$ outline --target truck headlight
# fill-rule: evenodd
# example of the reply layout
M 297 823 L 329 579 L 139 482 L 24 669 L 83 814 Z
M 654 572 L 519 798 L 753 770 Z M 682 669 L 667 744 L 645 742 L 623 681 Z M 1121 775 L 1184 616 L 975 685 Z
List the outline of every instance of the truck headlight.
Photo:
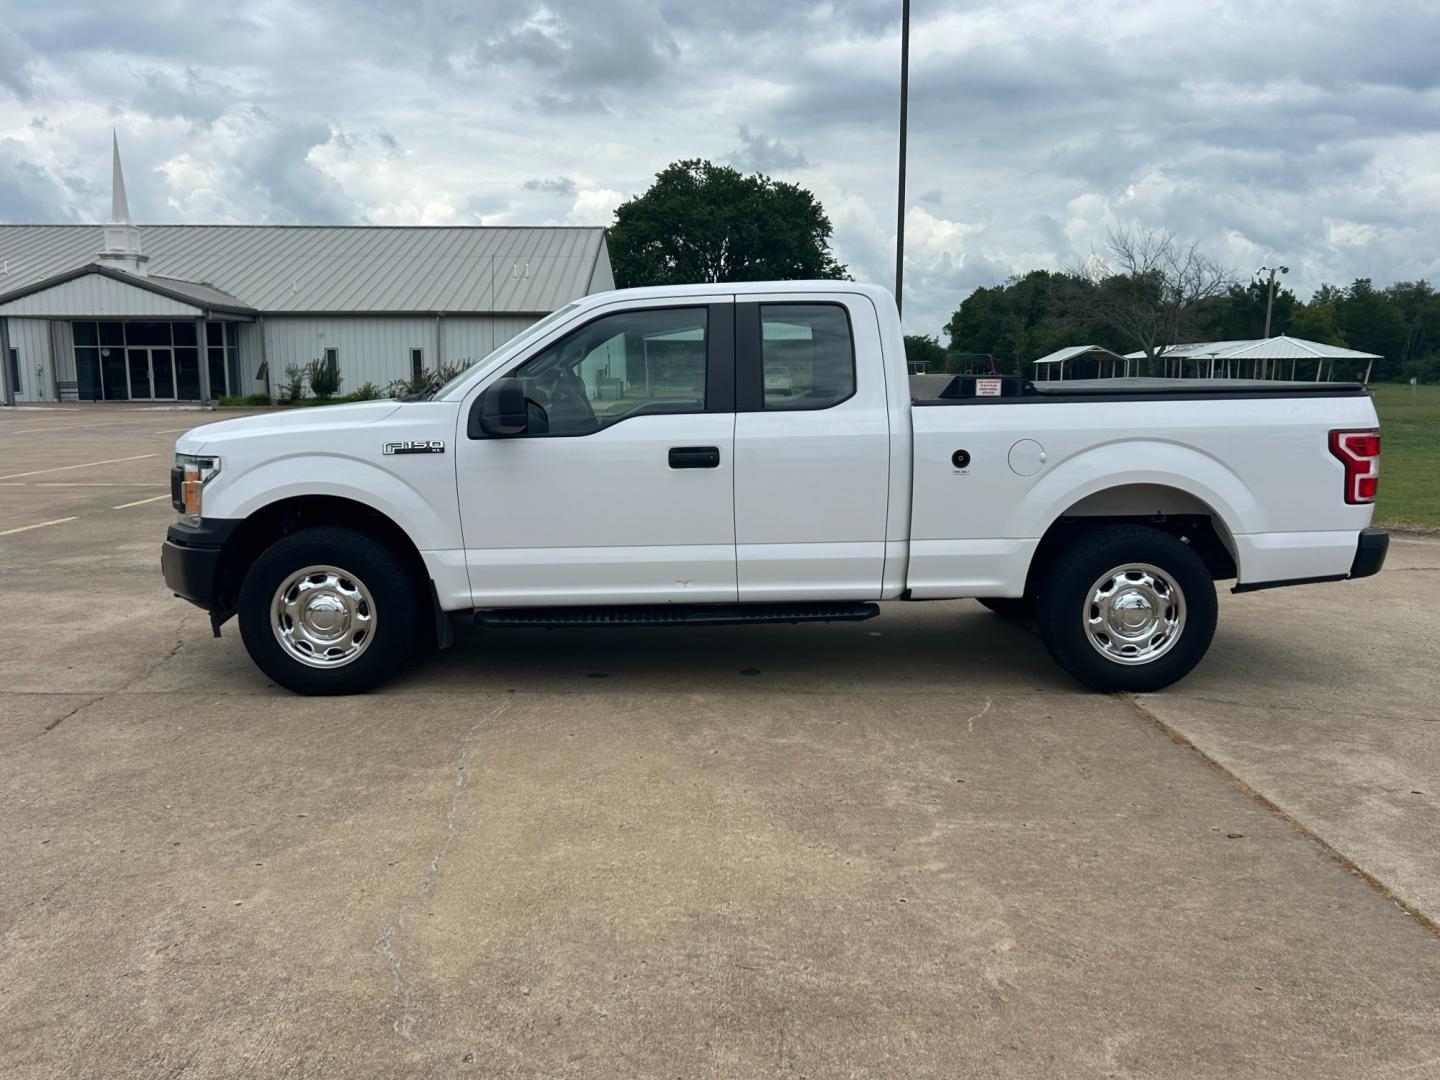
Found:
M 171 503 L 189 525 L 199 525 L 202 517 L 202 500 L 204 485 L 220 472 L 221 460 L 216 456 L 183 454 L 177 453 L 171 475 Z

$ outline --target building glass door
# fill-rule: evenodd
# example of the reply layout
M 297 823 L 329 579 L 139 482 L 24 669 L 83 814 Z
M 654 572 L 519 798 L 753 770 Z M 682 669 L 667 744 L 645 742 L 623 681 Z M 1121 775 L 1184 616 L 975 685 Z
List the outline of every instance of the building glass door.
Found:
M 127 371 L 129 379 L 129 399 L 134 400 L 174 400 L 176 396 L 176 386 L 172 350 L 160 348 L 129 348 L 127 352 Z
M 128 398 L 133 399 L 148 399 L 153 397 L 150 386 L 149 367 L 149 349 L 133 348 L 127 351 L 128 383 Z
M 161 322 L 79 321 L 72 323 L 77 395 L 80 400 L 197 400 L 200 396 L 201 364 L 210 364 L 212 396 L 221 397 L 233 391 L 237 341 L 233 325 L 210 324 L 199 337 L 194 321 Z
M 176 383 L 171 349 L 151 349 L 151 363 L 152 385 L 155 398 L 173 400 L 176 396 Z

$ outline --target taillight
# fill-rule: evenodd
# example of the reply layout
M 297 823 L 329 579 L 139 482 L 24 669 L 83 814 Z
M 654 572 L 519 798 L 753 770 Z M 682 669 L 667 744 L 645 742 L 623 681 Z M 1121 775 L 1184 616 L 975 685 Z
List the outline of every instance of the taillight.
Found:
M 1380 447 L 1380 433 L 1374 429 L 1359 431 L 1330 431 L 1330 451 L 1345 466 L 1345 502 L 1349 504 L 1365 504 L 1374 502 L 1378 490 Z

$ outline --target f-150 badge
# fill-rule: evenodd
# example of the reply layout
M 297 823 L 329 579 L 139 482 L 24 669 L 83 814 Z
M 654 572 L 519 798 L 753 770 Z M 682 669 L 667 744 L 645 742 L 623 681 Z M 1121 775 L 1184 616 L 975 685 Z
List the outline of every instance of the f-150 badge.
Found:
M 409 454 L 442 454 L 446 452 L 446 443 L 438 440 L 405 440 L 385 443 L 383 449 L 384 455 Z

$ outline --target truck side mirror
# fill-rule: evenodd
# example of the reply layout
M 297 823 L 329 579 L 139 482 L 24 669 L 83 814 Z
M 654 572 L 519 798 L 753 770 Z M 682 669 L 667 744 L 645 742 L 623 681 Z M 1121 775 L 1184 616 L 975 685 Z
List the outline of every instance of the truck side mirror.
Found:
M 483 391 L 473 407 L 470 426 L 472 438 L 477 435 L 475 421 L 478 416 L 478 426 L 484 434 L 492 436 L 511 436 L 525 433 L 528 427 L 527 402 L 520 380 L 512 377 L 506 377 L 498 380 Z

